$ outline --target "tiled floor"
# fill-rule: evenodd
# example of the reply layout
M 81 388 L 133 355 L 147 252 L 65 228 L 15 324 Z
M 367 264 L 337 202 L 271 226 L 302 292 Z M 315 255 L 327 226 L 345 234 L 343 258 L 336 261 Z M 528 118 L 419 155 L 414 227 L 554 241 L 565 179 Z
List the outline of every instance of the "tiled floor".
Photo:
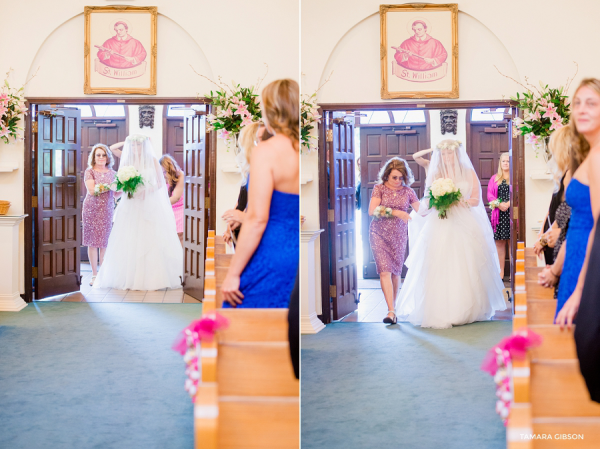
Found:
M 383 293 L 380 288 L 359 288 L 360 300 L 357 310 L 343 318 L 339 321 L 348 322 L 381 322 L 386 315 L 388 308 L 384 298 Z M 507 311 L 497 312 L 492 320 L 512 320 L 512 304 L 506 300 L 507 307 Z M 372 280 L 359 280 L 359 287 L 370 284 Z M 507 298 L 506 293 L 509 289 L 505 288 L 505 299 Z M 379 284 L 379 280 L 375 281 Z
M 129 302 L 162 303 L 198 303 L 201 302 L 192 297 L 183 293 L 183 289 L 166 289 L 155 291 L 122 290 L 110 289 L 94 289 L 89 285 L 92 275 L 90 264 L 81 263 L 81 269 L 82 283 L 80 291 L 65 294 L 43 299 L 42 301 L 88 302 Z

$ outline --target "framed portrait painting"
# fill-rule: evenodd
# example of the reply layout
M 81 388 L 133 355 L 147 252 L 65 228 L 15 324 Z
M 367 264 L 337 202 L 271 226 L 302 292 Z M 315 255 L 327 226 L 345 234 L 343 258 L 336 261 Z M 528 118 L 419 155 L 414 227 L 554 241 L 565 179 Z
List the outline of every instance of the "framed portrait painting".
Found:
M 408 98 L 458 98 L 458 4 L 405 4 L 403 5 L 380 5 L 381 35 L 381 99 Z
M 157 7 L 108 6 L 104 7 L 89 7 L 84 8 L 85 24 L 85 42 L 84 51 L 85 69 L 84 94 L 156 94 L 156 77 Z

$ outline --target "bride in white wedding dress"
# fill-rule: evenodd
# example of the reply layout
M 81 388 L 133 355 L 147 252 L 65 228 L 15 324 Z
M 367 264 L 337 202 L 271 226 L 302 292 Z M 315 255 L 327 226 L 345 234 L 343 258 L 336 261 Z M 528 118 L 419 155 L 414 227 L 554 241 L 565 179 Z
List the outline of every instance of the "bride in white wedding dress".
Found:
M 139 186 L 131 199 L 127 195 L 123 195 L 117 208 L 103 264 L 94 283 L 93 288 L 111 288 L 123 290 L 157 290 L 165 288 L 180 289 L 183 266 L 183 251 L 177 234 L 174 214 L 170 203 L 162 169 L 153 153 L 151 144 L 147 136 L 133 135 L 126 139 L 119 167 L 134 166 L 143 178 L 143 185 Z
M 506 309 L 497 253 L 489 220 L 482 202 L 480 182 L 463 146 L 456 140 L 443 140 L 433 152 L 427 174 L 425 192 L 427 192 L 435 180 L 441 178 L 451 178 L 462 193 L 461 201 L 450 208 L 445 219 L 439 219 L 437 210 L 430 208 L 427 197 L 422 199 L 418 212 L 425 217 L 423 226 L 416 236 L 405 264 L 408 268 L 396 309 L 398 321 L 407 321 L 422 327 L 447 328 L 477 321 L 489 320 L 497 311 Z

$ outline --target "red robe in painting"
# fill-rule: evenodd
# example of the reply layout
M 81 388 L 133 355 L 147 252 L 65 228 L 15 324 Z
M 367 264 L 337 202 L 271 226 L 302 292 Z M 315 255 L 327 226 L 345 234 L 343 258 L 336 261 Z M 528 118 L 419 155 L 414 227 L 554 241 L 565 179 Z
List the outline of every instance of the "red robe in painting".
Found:
M 133 62 L 130 62 L 120 56 L 118 56 L 107 51 L 99 50 L 97 54 L 101 62 L 113 68 L 128 68 L 136 66 L 145 60 L 147 53 L 140 41 L 129 36 L 122 40 L 115 36 L 106 41 L 103 45 L 104 48 L 108 48 L 121 55 L 135 58 Z
M 432 69 L 442 64 L 447 58 L 447 53 L 441 42 L 426 34 L 422 40 L 413 36 L 406 40 L 401 44 L 400 48 L 422 57 L 434 59 L 434 64 L 431 64 L 420 58 L 401 52 L 397 50 L 394 56 L 395 59 L 400 66 L 413 70 L 423 71 Z

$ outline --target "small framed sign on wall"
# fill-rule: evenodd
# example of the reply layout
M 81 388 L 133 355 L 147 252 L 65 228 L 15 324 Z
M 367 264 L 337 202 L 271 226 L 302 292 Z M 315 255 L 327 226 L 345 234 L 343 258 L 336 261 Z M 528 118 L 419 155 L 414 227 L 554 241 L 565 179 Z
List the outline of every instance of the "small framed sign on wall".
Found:
M 458 79 L 458 4 L 405 4 L 403 5 L 380 5 L 381 34 L 380 45 L 381 69 L 381 99 L 410 98 L 459 98 Z
M 84 10 L 85 22 L 85 42 L 84 51 L 85 71 L 84 94 L 141 94 L 156 95 L 156 77 L 157 7 L 140 7 L 120 6 L 90 7 L 86 6 Z

